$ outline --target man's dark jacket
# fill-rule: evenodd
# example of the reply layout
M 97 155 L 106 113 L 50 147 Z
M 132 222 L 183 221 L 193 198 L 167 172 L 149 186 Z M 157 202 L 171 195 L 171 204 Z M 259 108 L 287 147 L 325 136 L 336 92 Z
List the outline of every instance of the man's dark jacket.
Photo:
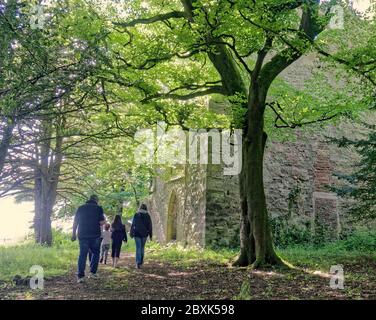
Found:
M 89 200 L 83 205 L 79 207 L 75 215 L 75 223 L 78 223 L 78 239 L 101 238 L 101 231 L 100 222 L 105 220 L 104 213 L 102 207 L 98 205 L 95 201 Z

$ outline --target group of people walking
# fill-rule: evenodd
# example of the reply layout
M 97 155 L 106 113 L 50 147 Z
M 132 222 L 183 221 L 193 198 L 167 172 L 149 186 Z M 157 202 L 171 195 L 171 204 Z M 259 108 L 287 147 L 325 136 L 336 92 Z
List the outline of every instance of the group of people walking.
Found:
M 80 250 L 78 260 L 78 271 L 77 276 L 79 284 L 84 281 L 87 258 L 89 255 L 90 269 L 90 277 L 96 278 L 99 262 L 107 264 L 109 252 L 111 247 L 112 266 L 116 268 L 120 257 L 121 248 L 123 243 L 128 241 L 126 226 L 122 222 L 121 215 L 116 215 L 112 223 L 107 223 L 103 209 L 99 204 L 99 200 L 96 195 L 92 195 L 86 203 L 79 207 L 75 215 L 73 227 L 72 241 L 75 241 L 78 237 Z M 152 222 L 145 203 L 141 205 L 133 217 L 130 233 L 131 238 L 134 238 L 136 245 L 136 267 L 139 269 L 143 265 L 145 245 L 148 237 L 152 240 Z

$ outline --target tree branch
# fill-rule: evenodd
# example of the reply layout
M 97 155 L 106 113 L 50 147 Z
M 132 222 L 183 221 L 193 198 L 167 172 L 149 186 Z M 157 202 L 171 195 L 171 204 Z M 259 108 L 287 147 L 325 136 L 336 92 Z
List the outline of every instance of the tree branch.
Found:
M 141 102 L 145 103 L 155 99 L 166 99 L 187 100 L 192 99 L 198 97 L 216 93 L 221 94 L 225 93 L 223 86 L 215 85 L 209 86 L 210 83 L 206 83 L 202 85 L 190 85 L 178 87 L 173 89 L 166 93 L 159 93 L 151 95 L 143 99 Z M 176 94 L 176 92 L 180 90 L 198 90 L 201 91 L 196 91 L 186 94 Z M 213 82 L 214 84 L 219 82 Z M 200 90 L 206 88 L 206 90 Z
M 278 102 L 270 102 L 272 103 L 267 103 L 266 106 L 268 106 L 272 109 L 276 116 L 275 120 L 274 125 L 277 128 L 289 128 L 294 129 L 298 127 L 301 127 L 305 125 L 308 125 L 316 123 L 328 121 L 332 119 L 341 115 L 341 113 L 337 113 L 333 115 L 329 116 L 327 116 L 323 115 L 323 116 L 315 120 L 303 122 L 292 122 L 290 123 L 284 119 L 280 113 L 276 110 L 275 105 L 280 109 L 282 110 L 282 109 Z M 281 121 L 284 125 L 279 125 L 277 121 Z
M 307 4 L 307 7 L 303 8 L 303 11 L 298 34 L 298 38 L 304 42 L 302 48 L 289 47 L 283 50 L 272 58 L 270 62 L 266 63 L 262 68 L 260 75 L 264 81 L 264 92 L 266 92 L 276 77 L 284 70 L 294 62 L 302 56 L 312 42 L 314 37 L 314 32 L 317 28 L 317 23 L 314 10 L 316 5 L 314 0 L 310 0 L 310 4 Z M 307 39 L 310 39 L 311 41 L 307 43 Z
M 133 27 L 140 24 L 146 25 L 147 24 L 152 24 L 158 22 L 163 22 L 170 19 L 175 18 L 175 19 L 184 18 L 188 18 L 188 16 L 185 12 L 177 11 L 173 11 L 171 12 L 157 15 L 152 17 L 135 19 L 131 21 L 127 22 L 113 22 L 113 25 L 127 28 L 128 27 Z

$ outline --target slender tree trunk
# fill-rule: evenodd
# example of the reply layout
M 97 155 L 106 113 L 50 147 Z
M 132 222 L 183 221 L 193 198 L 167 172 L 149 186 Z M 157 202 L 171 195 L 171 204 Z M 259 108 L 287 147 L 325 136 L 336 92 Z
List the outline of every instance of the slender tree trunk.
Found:
M 124 200 L 123 195 L 118 201 L 117 210 L 117 214 L 121 216 L 122 216 L 123 212 L 124 204 Z M 122 194 L 123 194 L 125 190 L 124 186 L 123 188 L 122 186 L 120 190 Z
M 41 224 L 42 202 L 42 176 L 39 165 L 36 165 L 34 169 L 34 234 L 36 243 L 40 243 L 41 229 Z M 39 158 L 38 151 L 36 153 L 36 159 L 38 159 Z
M 13 134 L 13 130 L 15 126 L 14 122 L 10 121 L 8 121 L 3 130 L 3 134 L 2 138 L 0 142 L 0 177 L 4 167 L 6 158 Z
M 134 198 L 136 203 L 136 206 L 139 207 L 141 203 L 140 204 L 140 199 L 139 199 L 137 191 L 133 183 L 130 183 L 131 186 L 134 194 Z

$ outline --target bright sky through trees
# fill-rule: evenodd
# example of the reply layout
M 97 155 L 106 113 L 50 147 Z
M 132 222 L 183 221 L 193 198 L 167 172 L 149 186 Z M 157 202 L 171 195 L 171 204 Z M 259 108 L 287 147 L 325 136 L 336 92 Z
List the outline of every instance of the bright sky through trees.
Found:
M 370 7 L 372 0 L 354 0 L 354 8 L 355 8 L 361 11 L 365 11 L 366 10 Z
M 13 198 L 8 197 L 0 200 L 0 245 L 4 244 L 4 239 L 9 239 L 12 241 L 20 240 L 28 234 L 29 230 L 30 222 L 33 218 L 33 203 L 28 202 L 26 203 L 16 204 Z

